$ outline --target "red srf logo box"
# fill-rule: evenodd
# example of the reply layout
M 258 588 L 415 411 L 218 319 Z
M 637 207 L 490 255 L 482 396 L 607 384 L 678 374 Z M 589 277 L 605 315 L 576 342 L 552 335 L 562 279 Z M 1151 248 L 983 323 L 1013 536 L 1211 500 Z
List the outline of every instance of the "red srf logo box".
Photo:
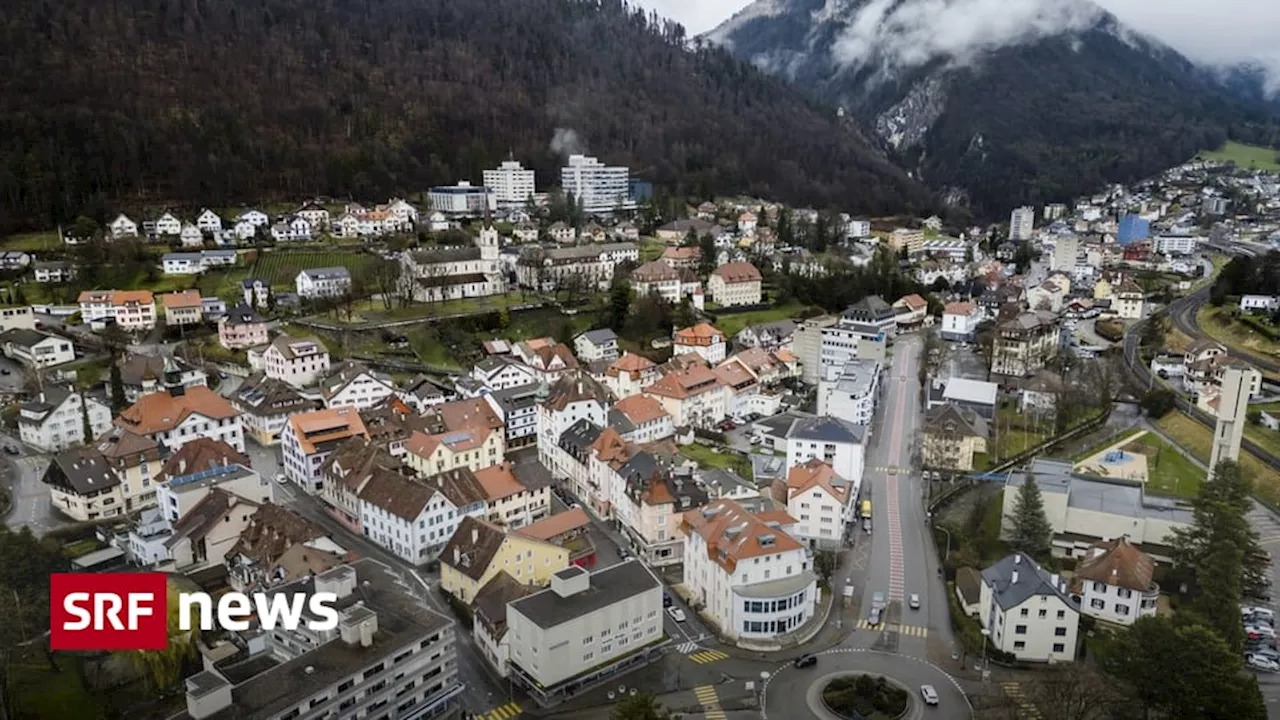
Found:
M 162 650 L 168 645 L 167 581 L 164 573 L 59 573 L 50 575 L 50 646 L 52 650 L 103 651 L 132 650 Z

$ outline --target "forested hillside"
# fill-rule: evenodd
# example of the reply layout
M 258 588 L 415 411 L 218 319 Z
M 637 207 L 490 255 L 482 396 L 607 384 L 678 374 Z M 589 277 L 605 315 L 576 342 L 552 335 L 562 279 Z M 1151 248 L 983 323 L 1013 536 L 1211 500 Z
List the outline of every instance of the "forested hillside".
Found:
M 60 221 L 80 213 L 102 215 L 118 207 L 166 202 L 216 205 L 323 194 L 368 200 L 464 179 L 480 182 L 480 172 L 512 154 L 537 170 L 540 186 L 557 181 L 561 155 L 573 142 L 552 143 L 557 129 L 606 161 L 631 164 L 634 174 L 694 194 L 739 191 L 874 214 L 930 204 L 928 193 L 871 149 L 853 126 L 840 126 L 833 113 L 720 51 L 686 52 L 683 30 L 611 0 L 138 0 L 16 0 L 0 17 L 0 231 Z

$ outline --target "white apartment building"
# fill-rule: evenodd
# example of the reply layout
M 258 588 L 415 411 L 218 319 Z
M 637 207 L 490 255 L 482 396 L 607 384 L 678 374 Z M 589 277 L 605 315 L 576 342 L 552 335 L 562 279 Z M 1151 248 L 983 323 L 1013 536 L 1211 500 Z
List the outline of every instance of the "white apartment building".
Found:
M 473 366 L 471 377 L 488 389 L 496 391 L 520 387 L 537 382 L 537 378 L 532 370 L 528 366 L 509 356 L 495 355 L 484 359 Z
M 100 452 L 90 446 L 66 451 L 55 456 L 46 470 L 41 481 L 49 487 L 52 506 L 62 513 L 80 522 L 94 521 L 105 518 L 121 516 L 126 513 L 120 480 Z
M 1029 241 L 1032 237 L 1034 231 L 1035 213 L 1034 207 L 1024 206 L 1014 209 L 1011 214 L 1009 239 L 1013 241 Z
M 442 510 L 443 497 L 432 488 L 391 471 L 373 472 L 358 492 L 358 505 L 360 528 L 364 535 L 393 553 L 398 557 L 414 565 L 425 563 L 434 557 L 432 550 L 443 546 L 433 521 L 428 531 L 429 521 L 438 520 Z M 452 507 L 442 512 L 453 514 Z M 447 542 L 450 533 L 442 536 Z
M 638 561 L 629 560 L 593 573 L 575 565 L 552 573 L 550 587 L 510 603 L 507 609 L 507 636 L 511 677 L 518 683 L 544 695 L 554 695 L 564 682 L 591 672 L 590 679 L 596 680 L 631 668 L 654 657 L 653 651 L 644 649 L 663 635 L 662 583 Z
M 604 380 L 605 384 L 613 394 L 615 398 L 622 399 L 641 392 L 658 379 L 659 373 L 657 366 L 646 357 L 625 351 L 620 358 L 612 363 L 606 370 Z
M 1082 613 L 1115 624 L 1130 625 L 1139 618 L 1153 616 L 1158 612 L 1159 586 L 1152 580 L 1155 563 L 1151 556 L 1129 543 L 1127 537 L 1096 543 L 1078 563 L 1072 582 L 1071 592 Z
M 519 161 L 510 160 L 502 162 L 497 169 L 483 171 L 483 184 L 492 193 L 494 201 L 499 208 L 523 208 L 535 192 L 535 174 L 533 170 L 524 169 Z
M 12 306 L 8 307 L 0 307 L 0 331 L 19 329 L 35 330 L 35 323 L 34 310 L 32 306 Z
M 538 411 L 538 448 L 540 461 L 550 469 L 560 464 L 554 461 L 558 453 L 561 436 L 571 427 L 583 419 L 598 428 L 606 426 L 609 403 L 608 393 L 600 384 L 583 375 L 568 375 L 549 389 L 545 400 L 540 403 Z
M 818 598 L 817 577 L 811 567 L 811 552 L 789 533 L 795 521 L 786 512 L 776 511 L 755 514 L 735 500 L 723 498 L 684 513 L 685 536 L 683 582 L 691 596 L 718 625 L 720 634 L 732 640 L 770 641 L 795 630 L 805 624 L 814 614 Z
M 80 294 L 79 299 L 83 321 L 93 324 L 113 319 L 120 328 L 132 331 L 150 330 L 156 323 L 156 312 L 153 293 L 145 290 L 133 291 L 105 290 L 107 291 L 86 291 Z
M 1196 252 L 1199 239 L 1197 236 L 1188 234 L 1173 234 L 1169 235 L 1158 235 L 1153 239 L 1152 248 L 1154 252 L 1170 256 L 1179 255 L 1190 255 Z
M 1060 235 L 1055 238 L 1054 252 L 1051 258 L 1051 270 L 1057 272 L 1074 273 L 1079 255 L 1080 247 L 1079 238 L 1073 235 Z
M 1076 654 L 1079 609 L 1076 603 L 1068 594 L 1065 580 L 1040 568 L 1034 561 L 1020 553 L 1008 555 L 993 566 L 982 570 L 979 609 L 979 618 L 994 648 L 1014 655 L 1019 661 L 1034 662 L 1074 661 Z
M 711 428 L 723 420 L 727 413 L 727 393 L 714 371 L 702 365 L 695 365 L 684 370 L 674 370 L 664 375 L 644 390 L 644 394 L 656 399 L 670 416 L 677 427 L 694 427 Z
M 243 454 L 245 448 L 243 432 L 238 411 L 225 399 L 202 385 L 186 388 L 179 385 L 170 387 L 165 391 L 145 395 L 115 418 L 115 424 L 136 434 L 147 436 L 176 454 L 186 443 L 202 437 L 222 441 Z
M 759 270 L 749 262 L 736 262 L 722 265 L 714 270 L 709 277 L 708 288 L 712 301 L 723 307 L 758 305 L 762 300 L 762 276 Z
M 281 380 L 297 388 L 307 387 L 313 385 L 330 370 L 330 357 L 324 345 L 314 339 L 296 338 L 282 335 L 276 338 L 261 355 L 262 369 L 268 377 Z
M 461 181 L 453 186 L 439 186 L 430 188 L 428 195 L 430 206 L 433 210 L 451 218 L 480 217 L 497 208 L 496 196 L 488 187 L 474 186 L 468 181 Z
M 582 362 L 607 361 L 612 362 L 618 359 L 618 339 L 616 333 L 608 328 L 587 331 L 580 334 L 574 338 L 574 352 Z
M 942 320 L 941 335 L 943 339 L 956 342 L 975 342 L 977 330 L 982 318 L 982 313 L 976 303 L 968 301 L 958 301 L 945 304 Z
M 709 323 L 703 322 L 688 328 L 681 329 L 674 334 L 673 345 L 673 354 L 678 355 L 685 353 L 696 353 L 713 366 L 723 361 L 726 357 L 727 339 L 724 333 Z
M 346 267 L 331 267 L 303 270 L 295 277 L 295 286 L 298 295 L 303 298 L 339 297 L 351 290 L 351 275 Z
M 324 490 L 322 467 L 325 461 L 345 440 L 358 435 L 368 440 L 368 433 L 357 411 L 353 408 L 337 408 L 290 415 L 280 436 L 284 471 L 287 478 L 309 493 L 318 494 Z
M 675 426 L 672 418 L 655 398 L 639 394 L 618 400 L 609 411 L 609 425 L 617 430 L 624 440 L 640 444 L 652 443 L 672 436 L 675 432 Z
M 320 382 L 321 395 L 326 407 L 331 408 L 350 406 L 362 410 L 376 406 L 392 395 L 396 394 L 396 388 L 390 376 L 374 372 L 357 362 L 348 361 L 335 366 L 327 377 Z
M 869 425 L 873 416 L 879 391 L 880 364 L 874 360 L 862 359 L 850 359 L 840 368 L 831 368 L 827 376 L 819 382 L 817 401 L 817 414 L 836 417 L 861 425 Z
M 818 460 L 813 460 L 788 470 L 786 481 L 787 514 L 796 519 L 793 536 L 815 548 L 828 549 L 840 549 L 847 527 L 854 517 L 856 500 L 860 489 L 857 484 L 851 484 L 834 472 L 830 466 Z
M 58 385 L 47 385 L 36 397 L 20 405 L 18 417 L 19 436 L 22 442 L 41 451 L 54 452 L 86 443 L 108 431 L 111 426 L 111 412 L 109 408 L 91 397 L 83 396 L 67 387 Z M 84 419 L 87 406 L 91 437 L 85 437 Z
M 787 469 L 805 464 L 812 460 L 817 459 L 831 466 L 835 473 L 857 487 L 862 481 L 864 466 L 863 428 L 849 421 L 833 417 L 799 417 L 789 429 L 786 439 Z
M 1280 308 L 1280 295 L 1266 295 L 1248 294 L 1241 297 L 1239 305 L 1241 312 L 1248 314 L 1257 313 L 1270 313 Z
M 454 622 L 422 605 L 400 581 L 399 573 L 373 559 L 363 558 L 266 590 L 284 595 L 330 592 L 336 594 L 339 622 L 337 631 L 314 632 L 303 627 L 297 630 L 248 631 L 234 645 L 248 648 L 249 662 L 272 663 L 269 669 L 244 677 L 248 673 L 226 674 L 208 657 L 202 671 L 186 678 L 186 713 L 175 716 L 200 720 L 239 715 L 256 718 L 386 718 L 398 720 L 459 717 L 463 685 L 458 679 Z
M 618 209 L 631 210 L 635 208 L 635 203 L 630 197 L 629 168 L 621 166 L 606 166 L 596 158 L 582 155 L 571 155 L 561 171 L 561 186 L 566 196 L 577 200 L 585 212 L 592 214 L 610 213 Z
M 76 359 L 73 343 L 65 338 L 29 329 L 13 329 L 0 334 L 0 347 L 6 357 L 20 362 L 34 369 L 41 369 L 63 364 Z

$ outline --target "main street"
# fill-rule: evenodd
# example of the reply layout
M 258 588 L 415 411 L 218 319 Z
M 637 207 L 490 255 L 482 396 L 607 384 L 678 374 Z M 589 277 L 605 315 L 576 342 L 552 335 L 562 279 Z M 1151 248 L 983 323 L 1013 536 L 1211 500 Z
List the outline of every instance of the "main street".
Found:
M 889 603 L 873 647 L 926 659 L 931 645 L 948 656 L 954 646 L 950 627 L 945 585 L 940 575 L 925 506 L 923 483 L 916 467 L 915 448 L 919 447 L 923 416 L 918 374 L 923 352 L 923 339 L 920 335 L 903 336 L 895 344 L 883 382 L 885 389 L 876 413 L 866 457 L 862 495 L 872 502 L 872 526 L 871 549 L 862 594 L 862 618 L 868 618 L 876 591 L 884 593 Z M 911 610 L 908 600 L 913 593 L 920 596 L 920 608 Z

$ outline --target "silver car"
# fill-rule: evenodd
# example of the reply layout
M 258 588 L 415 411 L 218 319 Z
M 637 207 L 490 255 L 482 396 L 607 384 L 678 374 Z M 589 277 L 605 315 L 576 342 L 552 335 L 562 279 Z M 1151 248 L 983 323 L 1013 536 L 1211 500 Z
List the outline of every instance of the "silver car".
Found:
M 938 696 L 935 688 L 931 685 L 922 685 L 920 689 L 923 700 L 928 705 L 936 706 L 938 703 Z

